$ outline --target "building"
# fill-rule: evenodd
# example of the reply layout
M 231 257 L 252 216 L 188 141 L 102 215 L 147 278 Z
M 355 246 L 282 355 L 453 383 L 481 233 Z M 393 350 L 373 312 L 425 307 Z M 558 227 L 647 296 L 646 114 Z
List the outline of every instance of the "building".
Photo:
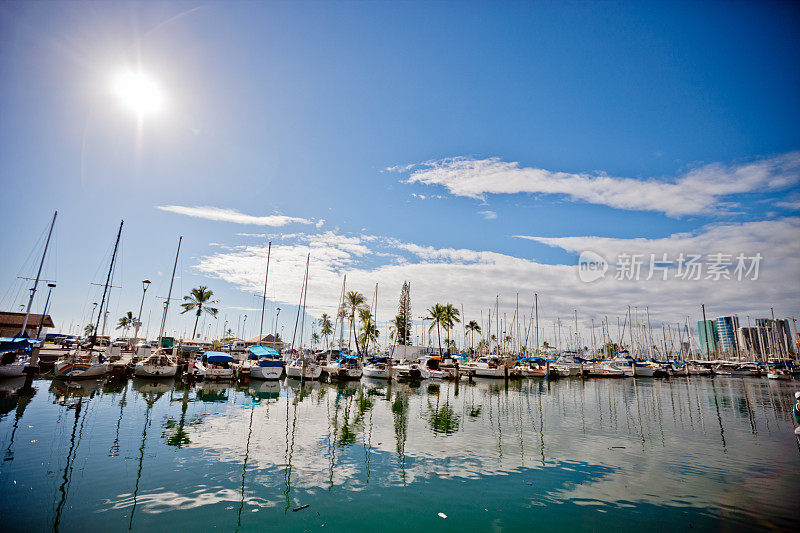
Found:
M 264 335 L 254 337 L 246 341 L 246 346 L 253 346 L 259 344 L 259 342 L 264 346 L 270 347 L 280 351 L 285 347 L 285 343 L 280 340 L 280 338 L 276 339 L 275 335 L 269 334 L 262 334 Z
M 736 332 L 739 328 L 739 320 L 737 316 L 722 316 L 715 319 L 716 330 L 718 338 L 718 352 L 728 354 L 732 354 L 738 351 L 738 345 L 736 337 Z
M 776 357 L 795 352 L 788 320 L 781 319 L 757 318 L 755 321 L 757 327 L 762 327 L 766 332 L 767 341 L 765 351 L 772 356 Z
M 737 331 L 737 342 L 739 346 L 746 354 L 754 356 L 759 360 L 763 360 L 769 354 L 769 337 L 767 328 L 760 326 L 748 326 L 746 327 L 739 327 Z
M 698 321 L 697 325 L 699 337 L 700 351 L 704 356 L 708 356 L 717 352 L 719 339 L 717 331 L 716 322 L 713 320 L 709 320 L 705 321 Z
M 21 312 L 0 311 L 0 337 L 14 337 L 20 333 L 27 313 Z M 29 338 L 43 338 L 49 328 L 55 327 L 50 315 L 30 314 L 26 328 L 26 333 Z

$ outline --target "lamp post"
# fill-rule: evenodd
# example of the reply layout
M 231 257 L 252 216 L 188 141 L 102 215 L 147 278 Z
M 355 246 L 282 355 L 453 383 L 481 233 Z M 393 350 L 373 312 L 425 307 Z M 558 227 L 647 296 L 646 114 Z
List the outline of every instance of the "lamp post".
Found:
M 135 332 L 134 339 L 138 340 L 138 334 L 142 323 L 141 320 L 141 316 L 143 308 L 143 303 L 145 298 L 146 292 L 150 285 L 151 281 L 147 279 L 142 281 L 143 295 L 141 300 L 140 309 L 136 319 L 135 326 Z
M 243 315 L 243 321 L 241 335 L 241 339 L 244 340 L 246 328 L 246 324 L 247 314 Z
M 274 331 L 274 335 L 273 342 L 277 343 L 277 338 L 278 332 L 277 328 L 278 324 L 278 319 L 281 309 L 282 308 L 278 307 L 276 309 L 276 314 Z
M 89 325 L 91 325 L 93 321 L 94 313 L 98 305 L 98 303 L 97 302 L 93 302 L 93 308 L 90 317 Z
M 40 336 L 43 325 L 44 319 L 47 313 L 50 298 L 52 289 L 56 287 L 56 283 L 48 283 L 48 292 L 44 309 L 43 313 L 41 317 L 40 322 L 37 333 L 37 338 Z

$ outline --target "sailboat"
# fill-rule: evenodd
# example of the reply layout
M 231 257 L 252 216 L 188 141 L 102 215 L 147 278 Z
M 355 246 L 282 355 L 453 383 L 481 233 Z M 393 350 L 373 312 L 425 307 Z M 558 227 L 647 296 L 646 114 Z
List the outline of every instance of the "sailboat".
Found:
M 254 379 L 271 380 L 279 380 L 283 372 L 283 362 L 278 351 L 271 347 L 262 346 L 264 316 L 270 256 L 271 252 L 271 242 L 269 242 L 264 289 L 262 297 L 261 324 L 259 332 L 259 338 L 258 345 L 249 347 L 249 354 L 248 358 L 254 362 L 250 367 L 250 377 Z
M 134 370 L 134 376 L 142 378 L 164 378 L 173 377 L 177 374 L 178 365 L 176 360 L 164 352 L 161 341 L 163 336 L 165 324 L 173 287 L 177 264 L 182 240 L 180 235 L 168 294 L 164 307 L 158 340 L 158 347 L 156 352 L 137 363 Z
M 104 314 L 104 306 L 107 306 L 107 298 L 110 288 L 112 275 L 114 268 L 124 221 L 121 221 L 115 243 L 109 268 L 95 325 L 91 335 L 89 347 L 84 353 L 79 345 L 67 355 L 67 357 L 56 362 L 54 366 L 54 377 L 61 379 L 84 379 L 93 378 L 105 375 L 109 369 L 109 364 L 102 353 L 98 350 L 94 350 L 100 319 Z
M 286 365 L 286 372 L 288 377 L 298 379 L 302 381 L 319 379 L 322 372 L 322 367 L 314 358 L 305 356 L 303 348 L 303 331 L 305 320 L 305 304 L 307 295 L 308 281 L 308 275 L 310 260 L 310 253 L 308 253 L 303 284 L 301 291 L 300 303 L 298 307 L 297 317 L 293 336 L 291 352 L 294 352 L 294 342 L 297 331 L 297 325 L 300 324 L 300 342 L 299 349 L 296 356 Z M 300 316 L 302 308 L 302 321 L 300 321 Z
M 379 379 L 389 379 L 390 366 L 389 365 L 389 357 L 373 357 L 368 363 L 363 366 L 363 376 L 368 378 Z
M 14 337 L 8 338 L 0 338 L 0 378 L 11 378 L 21 376 L 28 365 L 26 354 L 30 352 L 31 345 L 39 341 L 27 338 L 27 326 L 34 297 L 38 285 L 57 216 L 57 210 L 53 216 L 42 256 L 33 287 L 30 291 L 29 300 L 26 313 L 20 333 Z

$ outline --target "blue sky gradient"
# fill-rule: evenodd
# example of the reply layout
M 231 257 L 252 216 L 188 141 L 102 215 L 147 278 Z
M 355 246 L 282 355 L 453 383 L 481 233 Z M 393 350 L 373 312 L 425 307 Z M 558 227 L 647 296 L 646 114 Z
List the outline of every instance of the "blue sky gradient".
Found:
M 785 221 L 780 262 L 798 266 L 797 218 L 800 196 L 798 165 L 789 166 L 785 183 L 772 187 L 757 186 L 719 198 L 725 204 L 678 216 L 654 209 L 624 209 L 558 194 L 486 194 L 482 200 L 458 195 L 439 184 L 405 183 L 413 171 L 393 172 L 385 169 L 456 157 L 517 163 L 522 168 L 668 182 L 711 163 L 734 168 L 800 151 L 800 9 L 793 3 L 318 2 L 234 3 L 6 3 L 0 6 L 0 109 L 1 231 L 3 308 L 16 308 L 25 295 L 15 276 L 33 273 L 27 258 L 53 210 L 58 209 L 57 245 L 46 269 L 58 282 L 52 311 L 57 323 L 84 320 L 104 254 L 108 254 L 120 218 L 126 219 L 122 257 L 112 315 L 138 308 L 140 278 L 159 279 L 154 294 L 163 295 L 178 234 L 184 236 L 179 292 L 202 283 L 210 285 L 226 307 L 256 307 L 252 292 L 237 278 L 197 267 L 220 250 L 264 243 L 265 239 L 236 233 L 370 235 L 425 247 L 492 252 L 548 265 L 575 265 L 575 252 L 514 236 L 658 239 L 681 233 L 700 234 L 716 226 Z M 164 112 L 141 124 L 115 100 L 109 88 L 115 72 L 138 65 L 159 83 L 167 100 Z M 271 227 L 201 219 L 158 210 L 157 206 L 213 206 L 255 216 L 278 214 L 306 219 L 312 223 Z M 438 299 L 474 301 L 474 311 L 493 305 L 495 291 L 480 294 L 420 294 L 419 313 Z M 716 301 L 719 313 L 763 310 L 766 303 L 732 292 Z M 402 260 L 366 253 L 350 266 L 368 272 Z M 798 313 L 796 292 L 788 294 L 766 281 L 783 300 L 774 302 L 785 316 Z M 696 314 L 702 294 L 663 314 Z M 553 293 L 552 309 L 567 314 L 575 304 Z M 774 273 L 796 287 L 799 268 Z M 661 296 L 636 295 L 639 304 L 659 305 Z M 389 284 L 385 298 L 394 305 L 400 287 Z M 617 314 L 635 297 L 620 296 Z M 377 272 L 364 291 L 383 279 Z M 290 283 L 299 289 L 301 271 Z M 514 294 L 502 295 L 509 306 Z

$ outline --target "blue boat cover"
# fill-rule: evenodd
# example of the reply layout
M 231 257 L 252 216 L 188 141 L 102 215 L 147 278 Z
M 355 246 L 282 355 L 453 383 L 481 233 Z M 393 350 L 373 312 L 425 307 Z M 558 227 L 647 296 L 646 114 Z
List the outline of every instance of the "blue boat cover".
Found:
M 251 359 L 256 359 L 263 356 L 274 356 L 279 357 L 280 355 L 278 351 L 273 348 L 259 345 L 249 347 L 250 354 L 249 357 Z
M 26 337 L 0 337 L 0 352 L 12 351 L 29 348 L 31 345 L 41 343 L 41 339 L 30 339 Z
M 234 361 L 233 357 L 223 352 L 212 351 L 208 351 L 203 354 L 208 362 L 217 363 L 230 363 Z

